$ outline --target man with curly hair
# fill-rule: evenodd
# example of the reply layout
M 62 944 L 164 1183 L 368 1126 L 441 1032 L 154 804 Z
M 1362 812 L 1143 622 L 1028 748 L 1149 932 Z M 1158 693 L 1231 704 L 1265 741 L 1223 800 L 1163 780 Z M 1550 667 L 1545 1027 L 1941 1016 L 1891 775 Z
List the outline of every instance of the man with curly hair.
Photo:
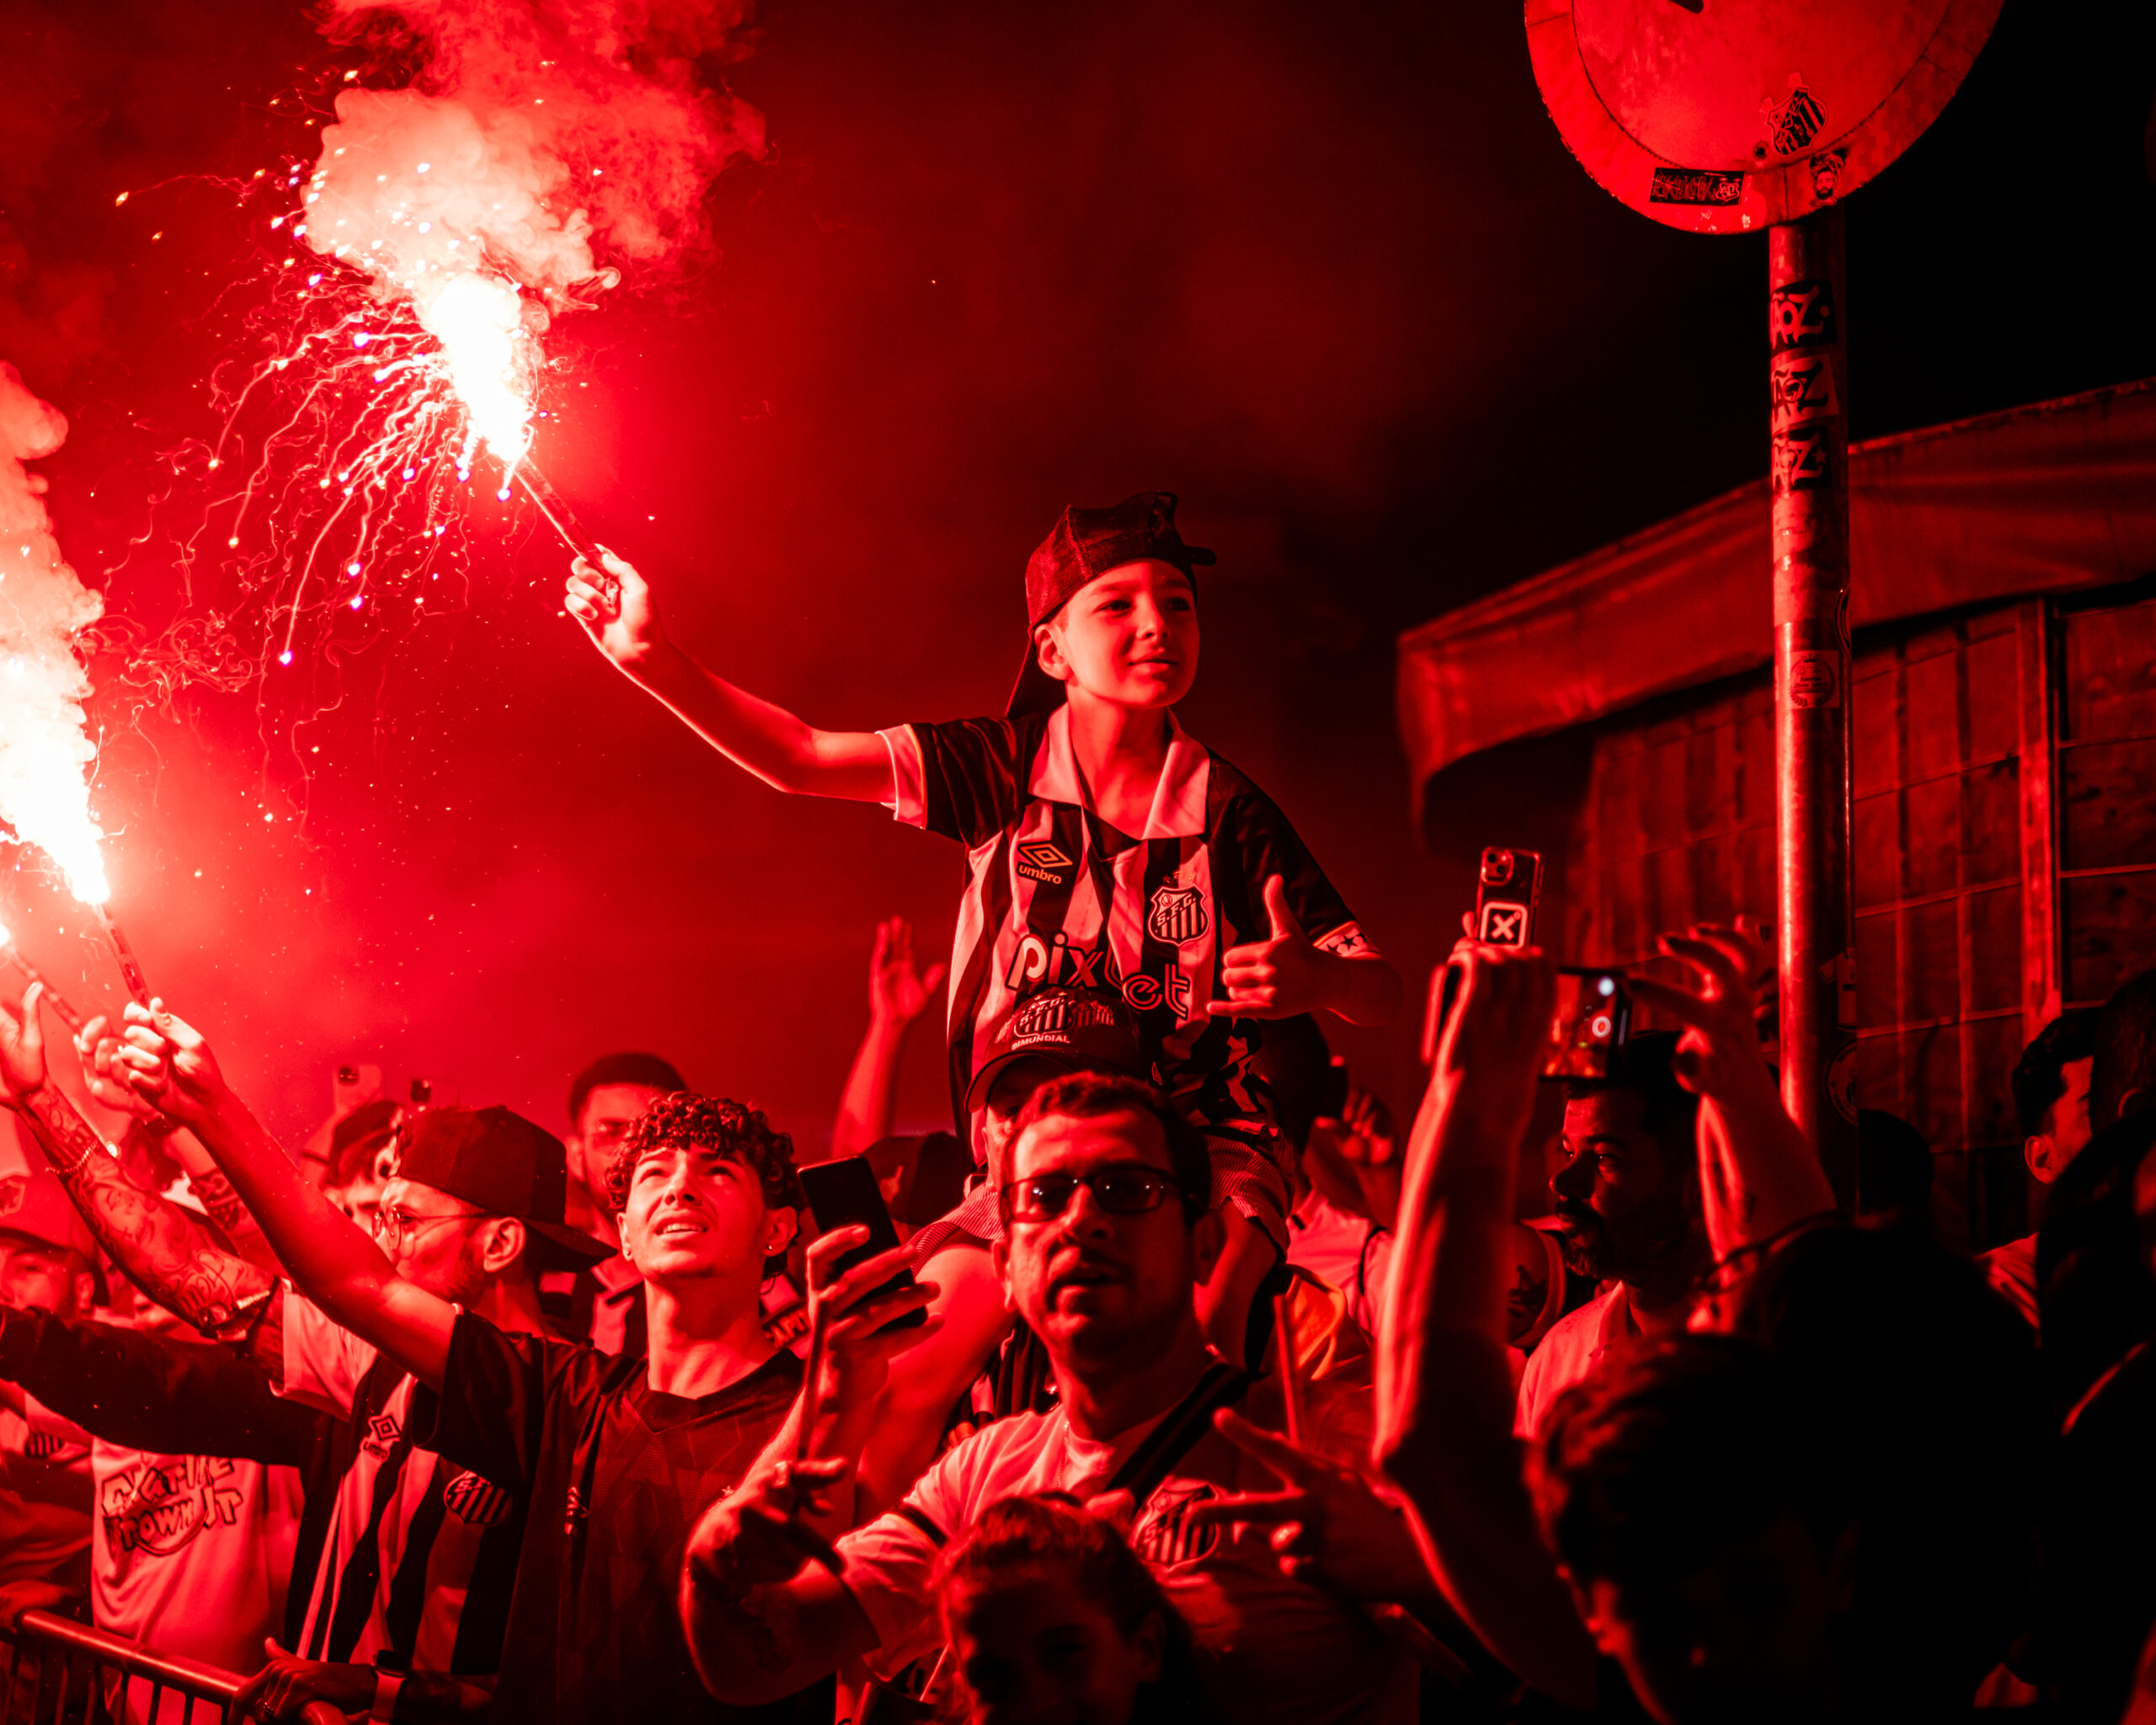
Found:
M 684 1092 L 659 1097 L 628 1132 L 606 1173 L 624 1256 L 643 1278 L 648 1352 L 638 1359 L 542 1336 L 511 1334 L 399 1278 L 371 1242 L 330 1210 L 230 1090 L 200 1034 L 169 1014 L 134 1007 L 116 1060 L 141 1095 L 203 1139 L 303 1291 L 420 1380 L 411 1408 L 414 1440 L 528 1498 L 530 1507 L 491 1717 L 520 1723 L 736 1718 L 709 1697 L 697 1677 L 671 1599 L 690 1528 L 702 1505 L 731 1491 L 784 1422 L 802 1381 L 800 1364 L 766 1337 L 759 1304 L 762 1282 L 792 1242 L 803 1208 L 789 1138 L 751 1107 Z

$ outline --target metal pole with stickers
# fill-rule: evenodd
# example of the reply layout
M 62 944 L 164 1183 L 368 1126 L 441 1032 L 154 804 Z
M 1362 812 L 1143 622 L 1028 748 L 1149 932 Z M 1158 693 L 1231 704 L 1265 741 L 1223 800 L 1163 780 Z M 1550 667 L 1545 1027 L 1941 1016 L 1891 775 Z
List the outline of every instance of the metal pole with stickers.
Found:
M 1939 115 L 1990 35 L 2003 0 L 1526 0 L 1525 23 L 1538 86 L 1564 141 L 1590 176 L 1623 202 L 1664 225 L 1705 235 L 1764 232 L 1768 241 L 1770 542 L 1777 821 L 1779 1054 L 1784 1105 L 1811 1137 L 1844 1204 L 1855 1200 L 1856 1030 L 1851 825 L 1847 307 L 1841 200 L 1895 161 Z

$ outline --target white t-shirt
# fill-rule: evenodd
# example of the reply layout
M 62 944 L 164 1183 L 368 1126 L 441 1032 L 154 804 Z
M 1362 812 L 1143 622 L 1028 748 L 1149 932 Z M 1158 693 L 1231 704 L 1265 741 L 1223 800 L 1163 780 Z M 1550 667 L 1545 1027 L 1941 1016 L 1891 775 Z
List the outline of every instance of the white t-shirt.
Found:
M 1414 1690 L 1395 1650 L 1362 1612 L 1313 1586 L 1282 1575 L 1265 1526 L 1192 1529 L 1187 1518 L 1194 1504 L 1221 1495 L 1281 1489 L 1271 1471 L 1209 1429 L 1182 1459 L 1135 1516 L 1130 1542 L 1222 1669 L 1226 1716 L 1240 1721 L 1320 1725 L 1412 1718 Z M 1060 1407 L 1044 1414 L 1022 1413 L 990 1425 L 946 1453 L 915 1486 L 902 1509 L 882 1516 L 840 1541 L 846 1581 L 879 1638 L 868 1665 L 887 1679 L 941 1648 L 941 1631 L 929 1581 L 941 1547 L 914 1518 L 956 1539 L 992 1503 L 1009 1497 L 1058 1489 L 1083 1499 L 1099 1492 L 1161 1420 L 1148 1421 L 1103 1444 L 1073 1433 Z M 1367 1392 L 1320 1383 L 1306 1386 L 1305 1439 L 1313 1448 L 1360 1466 L 1368 1455 L 1372 1409 Z M 1254 1423 L 1278 1430 L 1283 1422 L 1277 1391 L 1269 1381 L 1252 1386 L 1238 1408 Z
M 1566 1389 L 1593 1374 L 1610 1350 L 1634 1335 L 1624 1284 L 1613 1280 L 1595 1299 L 1556 1322 L 1527 1360 L 1517 1391 L 1515 1434 L 1531 1440 L 1535 1437 L 1550 1407 Z
M 243 1675 L 263 1664 L 264 1638 L 280 1632 L 304 1497 L 297 1469 L 225 1458 L 155 1455 L 93 1438 L 89 1448 L 94 1488 L 91 1556 L 93 1620 L 99 1628 L 161 1653 L 199 1661 Z M 26 1397 L 33 1428 L 61 1437 L 82 1437 L 72 1423 Z M 147 1685 L 129 1685 L 129 1715 L 136 1721 L 147 1717 Z M 179 1697 L 168 1697 L 160 1718 L 177 1723 L 184 1710 Z
M 1313 1188 L 1306 1193 L 1289 1217 L 1286 1260 L 1339 1290 L 1347 1299 L 1348 1311 L 1366 1334 L 1374 1336 L 1390 1263 L 1393 1235 L 1369 1219 L 1339 1209 Z

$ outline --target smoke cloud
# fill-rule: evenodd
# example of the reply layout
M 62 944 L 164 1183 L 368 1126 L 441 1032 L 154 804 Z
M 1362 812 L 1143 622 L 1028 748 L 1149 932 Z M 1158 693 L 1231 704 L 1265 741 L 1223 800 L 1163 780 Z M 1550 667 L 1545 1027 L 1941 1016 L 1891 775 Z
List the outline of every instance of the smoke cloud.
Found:
M 106 896 L 97 825 L 90 812 L 85 769 L 96 757 L 81 704 L 91 690 L 74 645 L 75 636 L 102 615 L 101 598 L 84 587 L 62 557 L 43 499 L 47 482 L 22 464 L 54 454 L 66 439 L 67 425 L 61 414 L 29 389 L 13 365 L 0 360 L 0 815 L 18 839 L 40 846 L 61 866 L 77 898 L 101 903 Z
M 713 176 L 735 156 L 763 154 L 763 118 L 751 106 L 698 85 L 698 61 L 739 59 L 747 0 L 410 0 L 395 13 L 424 51 L 424 72 L 411 88 L 340 93 L 302 216 L 305 239 L 316 251 L 362 266 L 427 306 L 445 280 L 491 266 L 558 311 L 616 281 L 619 265 L 657 265 L 698 241 L 702 197 Z M 335 0 L 342 34 L 383 33 L 378 9 Z

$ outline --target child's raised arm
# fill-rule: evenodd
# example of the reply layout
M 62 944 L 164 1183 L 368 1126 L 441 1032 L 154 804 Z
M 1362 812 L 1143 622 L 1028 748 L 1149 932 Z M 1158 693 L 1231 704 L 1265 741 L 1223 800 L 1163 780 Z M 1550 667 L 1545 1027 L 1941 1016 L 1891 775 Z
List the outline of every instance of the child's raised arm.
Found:
M 722 754 L 746 771 L 781 791 L 874 803 L 889 803 L 894 796 L 890 757 L 883 740 L 874 732 L 819 730 L 784 709 L 741 690 L 703 667 L 665 638 L 648 585 L 631 563 L 606 551 L 606 569 L 618 583 L 618 593 L 609 593 L 591 579 L 598 574 L 580 557 L 573 564 L 564 603 L 601 652 L 625 674 L 665 704 Z

